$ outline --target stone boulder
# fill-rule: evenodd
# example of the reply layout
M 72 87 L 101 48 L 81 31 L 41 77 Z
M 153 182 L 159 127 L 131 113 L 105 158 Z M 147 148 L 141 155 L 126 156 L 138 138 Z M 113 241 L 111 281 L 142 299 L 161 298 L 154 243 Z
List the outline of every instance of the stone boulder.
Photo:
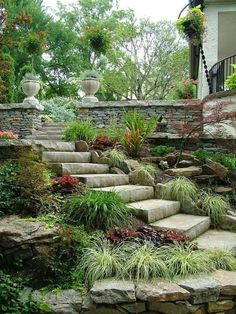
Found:
M 55 241 L 55 236 L 57 233 L 59 226 L 49 227 L 46 222 L 33 221 L 23 220 L 16 216 L 10 216 L 0 220 L 0 254 L 2 254 L 4 260 L 8 261 L 15 257 L 20 258 L 23 260 L 33 258 L 34 254 L 48 254 L 53 247 Z
M 86 141 L 80 140 L 81 141 L 76 141 L 75 144 L 75 151 L 78 152 L 88 152 L 89 150 L 89 146 Z
M 167 174 L 171 176 L 175 176 L 192 177 L 200 175 L 202 172 L 202 171 L 201 167 L 191 166 L 192 167 L 180 168 L 174 168 L 168 169 L 164 172 Z
M 206 163 L 214 172 L 219 178 L 223 180 L 224 179 L 226 178 L 229 172 L 227 168 L 221 164 L 217 162 L 210 160 L 212 159 L 208 159 L 207 158 Z
M 154 180 L 154 178 L 147 172 L 137 170 L 133 170 L 129 175 L 129 180 L 130 184 L 139 185 L 149 186 L 153 186 L 155 185 Z
M 236 216 L 234 215 L 226 214 L 228 215 L 224 215 L 222 219 L 220 224 L 220 228 L 224 230 L 229 230 L 236 231 Z

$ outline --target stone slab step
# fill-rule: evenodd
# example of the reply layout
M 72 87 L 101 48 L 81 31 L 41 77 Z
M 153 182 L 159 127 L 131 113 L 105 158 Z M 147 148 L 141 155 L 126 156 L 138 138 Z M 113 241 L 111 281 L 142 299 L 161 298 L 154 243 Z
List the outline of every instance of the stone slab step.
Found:
M 106 192 L 112 191 L 116 192 L 123 200 L 126 203 L 139 201 L 153 198 L 154 196 L 154 188 L 151 186 L 128 185 L 127 185 L 122 185 L 118 186 L 115 186 L 99 188 L 95 188 L 94 190 L 101 191 L 108 191 Z
M 53 152 L 49 151 L 47 152 L 43 152 L 42 157 L 42 161 L 46 163 L 89 163 L 91 159 L 91 153 L 89 152 L 59 152 L 55 151 Z
M 40 135 L 40 134 L 38 135 L 36 134 L 34 135 L 30 138 L 37 140 L 57 140 L 62 141 L 62 135 L 60 134 L 46 134 Z
M 209 229 L 210 227 L 210 218 L 208 217 L 202 216 L 198 216 L 183 214 L 177 214 L 150 224 L 154 229 L 159 230 L 161 229 L 170 230 L 181 232 L 183 233 L 190 238 L 193 239 Z
M 66 123 L 54 122 L 44 122 L 42 125 L 43 129 L 45 127 L 57 128 L 59 127 L 64 128 L 68 125 Z
M 49 165 L 51 169 L 53 169 L 57 174 L 64 175 L 74 175 L 93 174 L 105 174 L 109 173 L 109 165 L 105 164 L 85 163 L 50 163 Z
M 138 202 L 130 203 L 129 205 L 137 210 L 136 215 L 137 217 L 141 219 L 145 222 L 147 223 L 151 223 L 169 216 L 171 216 L 179 212 L 180 208 L 180 202 L 172 201 L 157 199 L 149 199 L 151 200 L 146 200 Z
M 45 151 L 55 151 L 70 152 L 74 152 L 75 150 L 75 143 L 73 142 L 51 141 L 53 140 L 32 140 L 32 145 L 37 147 L 35 148 L 38 149 Z
M 61 135 L 62 137 L 63 133 L 63 129 L 59 130 L 61 129 L 47 130 L 43 129 L 43 131 L 45 134 L 46 135 Z
M 127 175 L 119 174 L 112 174 L 108 173 L 110 174 L 90 174 L 78 175 L 74 175 L 72 176 L 77 178 L 83 182 L 87 187 L 96 188 L 103 187 L 107 187 L 117 185 L 117 186 L 122 185 L 128 184 L 129 182 L 129 178 Z
M 234 232 L 218 230 L 208 230 L 197 238 L 196 240 L 194 241 L 198 243 L 198 247 L 201 249 L 211 249 L 216 248 L 221 249 L 225 249 L 230 250 L 236 257 L 236 233 Z

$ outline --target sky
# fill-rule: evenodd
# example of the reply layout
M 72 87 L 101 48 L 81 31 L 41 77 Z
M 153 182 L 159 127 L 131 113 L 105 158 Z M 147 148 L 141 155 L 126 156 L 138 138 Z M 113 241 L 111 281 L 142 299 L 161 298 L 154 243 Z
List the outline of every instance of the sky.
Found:
M 188 0 L 120 0 L 120 8 L 125 9 L 129 8 L 133 9 L 138 17 L 149 17 L 152 21 L 163 20 L 176 20 L 179 13 L 182 9 L 188 2 Z M 57 0 L 44 0 L 44 5 L 52 9 L 56 7 Z M 73 0 L 61 0 L 62 4 L 69 5 Z

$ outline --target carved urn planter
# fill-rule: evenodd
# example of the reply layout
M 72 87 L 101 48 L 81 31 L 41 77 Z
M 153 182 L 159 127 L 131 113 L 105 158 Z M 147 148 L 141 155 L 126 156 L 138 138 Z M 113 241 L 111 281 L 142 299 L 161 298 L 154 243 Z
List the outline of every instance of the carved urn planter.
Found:
M 30 100 L 36 101 L 35 97 L 38 93 L 40 89 L 40 82 L 38 76 L 28 73 L 27 73 L 23 79 L 21 83 L 21 86 L 24 93 L 27 97 L 24 100 L 24 102 L 32 101 Z

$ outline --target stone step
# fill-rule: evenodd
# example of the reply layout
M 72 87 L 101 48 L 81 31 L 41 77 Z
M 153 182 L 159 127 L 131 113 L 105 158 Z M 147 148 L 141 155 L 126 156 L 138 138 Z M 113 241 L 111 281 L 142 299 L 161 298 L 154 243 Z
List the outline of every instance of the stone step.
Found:
M 150 226 L 157 230 L 158 230 L 162 229 L 175 231 L 184 233 L 187 236 L 192 239 L 196 238 L 197 237 L 201 234 L 206 231 L 210 228 L 210 218 L 208 217 L 202 216 L 198 216 L 183 214 L 177 214 L 150 224 Z
M 169 216 L 171 216 L 179 212 L 180 208 L 180 202 L 172 201 L 157 199 L 149 199 L 151 200 L 146 200 L 138 202 L 130 203 L 129 205 L 137 210 L 136 215 L 137 217 L 141 219 L 145 222 L 147 223 L 151 223 Z
M 56 140 L 63 141 L 62 136 L 61 134 L 35 134 L 33 135 L 29 138 L 36 140 Z
M 72 176 L 77 178 L 83 182 L 86 186 L 91 188 L 108 187 L 116 185 L 116 186 L 128 184 L 129 182 L 129 178 L 127 175 L 121 174 L 86 174 L 82 175 L 74 175 Z
M 46 135 L 61 135 L 62 137 L 63 133 L 63 129 L 59 130 L 61 129 L 47 130 L 43 129 L 42 132 Z
M 54 122 L 44 122 L 42 125 L 43 129 L 44 127 L 57 128 L 64 128 L 68 125 L 66 123 Z
M 50 163 L 49 165 L 51 169 L 53 169 L 57 174 L 64 175 L 71 175 L 90 174 L 105 174 L 109 173 L 109 165 L 105 164 L 85 163 Z
M 39 148 L 44 151 L 55 151 L 70 152 L 74 152 L 75 150 L 75 143 L 73 142 L 51 141 L 53 140 L 32 140 L 32 145 L 37 147 L 36 148 L 36 149 Z
M 99 188 L 95 188 L 94 190 L 101 191 L 105 191 L 109 192 L 113 191 L 117 193 L 123 200 L 123 201 L 127 203 L 139 201 L 147 199 L 150 199 L 154 197 L 154 188 L 151 186 L 128 185 L 127 185 L 122 185 L 118 186 L 115 186 Z
M 91 159 L 91 153 L 89 152 L 59 152 L 55 151 L 53 152 L 49 151 L 47 152 L 43 152 L 42 157 L 42 161 L 46 163 L 89 163 Z
M 234 232 L 219 230 L 208 230 L 197 238 L 196 237 L 195 242 L 197 242 L 199 248 L 202 249 L 216 249 L 214 248 L 221 249 L 226 249 L 232 252 L 236 258 L 236 233 Z

